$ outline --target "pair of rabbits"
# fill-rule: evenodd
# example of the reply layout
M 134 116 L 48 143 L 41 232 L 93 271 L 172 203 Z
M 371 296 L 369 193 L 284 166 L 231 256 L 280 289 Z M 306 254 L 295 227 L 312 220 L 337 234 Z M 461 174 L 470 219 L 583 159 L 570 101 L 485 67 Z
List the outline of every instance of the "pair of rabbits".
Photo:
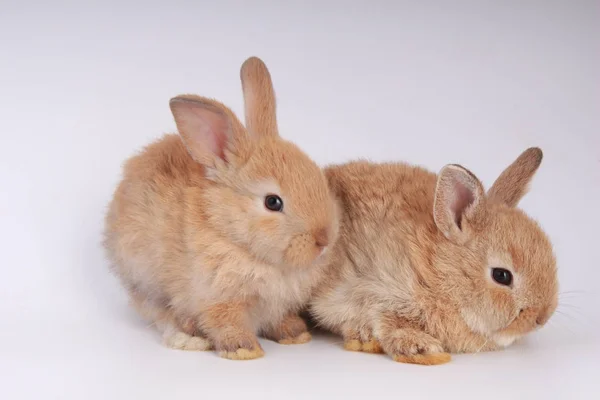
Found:
M 228 359 L 254 359 L 264 355 L 257 335 L 288 345 L 308 342 L 312 338 L 299 312 L 307 308 L 318 325 L 343 337 L 346 350 L 389 354 L 395 361 L 430 365 L 448 362 L 452 353 L 499 349 L 545 324 L 557 306 L 556 264 L 550 241 L 538 225 L 516 207 L 543 158 L 538 148 L 528 149 L 502 173 L 488 192 L 471 172 L 458 165 L 446 165 L 438 175 L 417 167 L 399 163 L 378 164 L 359 161 L 322 169 L 295 145 L 280 138 L 277 126 L 275 96 L 269 72 L 261 60 L 252 56 L 240 67 L 245 107 L 245 127 L 228 107 L 214 100 L 192 95 L 175 96 L 169 103 L 180 135 L 167 135 L 127 161 L 124 176 L 115 193 L 106 217 L 104 244 L 113 269 L 125 287 L 135 308 L 158 327 L 167 346 L 188 350 L 215 350 Z

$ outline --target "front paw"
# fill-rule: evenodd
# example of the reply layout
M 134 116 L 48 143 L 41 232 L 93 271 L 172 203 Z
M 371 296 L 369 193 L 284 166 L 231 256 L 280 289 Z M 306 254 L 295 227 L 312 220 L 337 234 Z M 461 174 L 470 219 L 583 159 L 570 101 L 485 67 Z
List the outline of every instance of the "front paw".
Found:
M 363 327 L 360 329 L 348 329 L 344 330 L 343 339 L 344 337 L 344 349 L 350 351 L 372 353 L 382 353 L 384 352 L 378 340 L 373 337 L 372 329 Z
M 229 334 L 216 339 L 215 348 L 218 352 L 220 357 L 232 360 L 248 360 L 260 358 L 264 356 L 264 351 L 256 338 L 249 334 L 240 333 L 234 334 Z
M 350 339 L 344 341 L 344 349 L 349 351 L 353 351 L 371 353 L 382 353 L 384 352 L 381 346 L 377 340 L 373 339 L 366 341 L 362 341 L 358 339 Z
M 302 344 L 309 342 L 312 338 L 311 334 L 308 332 L 306 324 L 302 318 L 295 314 L 290 314 L 283 319 L 280 324 L 265 330 L 262 334 L 267 338 L 276 341 L 281 344 L 285 345 Z
M 226 359 L 235 360 L 250 360 L 260 358 L 264 356 L 264 350 L 259 346 L 253 349 L 239 348 L 234 351 L 220 351 L 219 356 Z
M 391 356 L 397 362 L 425 365 L 437 365 L 446 363 L 451 360 L 450 354 L 445 352 L 441 342 L 424 332 L 414 329 L 398 329 L 393 331 L 386 337 L 380 339 L 380 343 L 384 351 Z
M 285 345 L 302 344 L 310 342 L 312 338 L 311 334 L 307 331 L 305 331 L 294 337 L 284 337 L 278 340 L 278 343 Z
M 198 336 L 191 336 L 183 332 L 178 331 L 174 331 L 163 334 L 163 340 L 166 346 L 174 349 L 194 351 L 206 351 L 211 349 L 211 344 L 206 338 Z

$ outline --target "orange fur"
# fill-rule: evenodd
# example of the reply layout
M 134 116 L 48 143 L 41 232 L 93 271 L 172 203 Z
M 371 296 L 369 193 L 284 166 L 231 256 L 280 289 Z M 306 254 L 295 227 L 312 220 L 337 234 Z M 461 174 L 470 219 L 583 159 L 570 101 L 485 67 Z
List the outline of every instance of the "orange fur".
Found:
M 331 189 L 340 200 L 344 212 L 328 273 L 311 298 L 310 311 L 319 325 L 343 336 L 349 350 L 360 351 L 372 337 L 384 351 L 399 361 L 423 364 L 438 364 L 451 359 L 445 352 L 473 352 L 499 349 L 546 323 L 556 308 L 558 287 L 555 260 L 550 242 L 539 226 L 515 206 L 526 191 L 526 187 L 541 162 L 541 150 L 529 149 L 508 167 L 486 194 L 481 183 L 471 172 L 457 165 L 448 165 L 437 175 L 420 168 L 400 163 L 376 164 L 360 161 L 327 168 L 326 173 Z M 515 275 L 512 287 L 501 286 L 490 277 L 493 266 L 508 269 Z
M 281 344 L 298 344 L 307 342 L 311 340 L 311 336 L 308 330 L 305 322 L 301 317 L 294 313 L 290 313 L 279 324 L 271 327 L 263 331 L 263 336 L 270 339 L 278 342 Z
M 344 342 L 344 349 L 349 351 L 353 351 L 371 353 L 385 353 L 378 341 L 372 340 L 365 342 L 355 339 L 349 339 L 351 340 L 346 339 Z
M 180 135 L 166 135 L 126 162 L 122 180 L 115 192 L 106 217 L 104 245 L 114 271 L 130 294 L 136 309 L 163 331 L 164 341 L 178 348 L 207 348 L 191 335 L 208 340 L 222 356 L 234 359 L 247 359 L 263 356 L 256 334 L 278 332 L 278 339 L 299 342 L 310 340 L 304 324 L 296 324 L 290 336 L 280 332 L 307 301 L 312 290 L 319 281 L 330 253 L 326 249 L 327 243 L 333 243 L 337 234 L 337 210 L 321 169 L 293 144 L 280 138 L 276 129 L 274 93 L 268 69 L 258 58 L 251 58 L 242 65 L 241 74 L 246 110 L 247 130 L 228 107 L 214 100 L 192 95 L 178 96 L 169 102 Z M 284 203 L 283 213 L 267 210 L 264 204 L 265 195 L 280 195 Z
M 424 365 L 438 365 L 448 363 L 451 359 L 451 355 L 447 353 L 435 353 L 431 354 L 423 354 L 405 355 L 399 354 L 393 356 L 394 361 L 402 363 L 406 363 Z

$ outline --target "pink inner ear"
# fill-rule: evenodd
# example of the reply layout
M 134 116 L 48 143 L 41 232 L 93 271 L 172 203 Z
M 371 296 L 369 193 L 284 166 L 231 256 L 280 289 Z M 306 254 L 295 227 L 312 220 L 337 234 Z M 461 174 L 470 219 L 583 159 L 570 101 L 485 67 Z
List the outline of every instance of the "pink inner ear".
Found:
M 220 158 L 224 160 L 224 149 L 226 145 L 228 124 L 224 116 L 219 113 L 209 110 L 201 108 L 194 108 L 193 113 L 195 117 L 191 125 L 191 135 L 194 145 L 203 147 Z
M 462 230 L 462 221 L 463 215 L 465 211 L 475 200 L 473 191 L 470 189 L 463 183 L 455 179 L 453 187 L 454 197 L 450 209 L 453 214 L 456 225 Z
M 191 103 L 182 108 L 185 112 L 186 108 L 188 115 L 182 114 L 182 122 L 185 127 L 185 135 L 190 141 L 191 150 L 197 154 L 209 152 L 222 159 L 225 158 L 224 150 L 227 143 L 227 132 L 229 125 L 225 116 L 219 112 L 199 106 L 198 104 Z

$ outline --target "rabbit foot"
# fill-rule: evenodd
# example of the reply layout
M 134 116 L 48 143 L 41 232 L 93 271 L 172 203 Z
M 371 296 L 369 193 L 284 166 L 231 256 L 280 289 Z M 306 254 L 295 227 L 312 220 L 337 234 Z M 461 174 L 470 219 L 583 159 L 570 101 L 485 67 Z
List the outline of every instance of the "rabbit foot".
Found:
M 344 349 L 350 351 L 373 353 L 385 353 L 377 339 L 374 338 L 372 330 L 370 328 L 362 327 L 358 329 L 346 329 L 343 334 L 344 340 Z
M 394 355 L 393 360 L 397 362 L 404 363 L 424 365 L 438 365 L 448 363 L 451 359 L 451 355 L 448 353 L 441 352 L 443 353 L 428 353 L 424 354 L 402 355 Z
M 202 327 L 204 331 L 214 344 L 214 348 L 222 358 L 234 360 L 249 360 L 259 358 L 263 356 L 264 352 L 252 327 L 247 324 L 248 320 L 246 308 L 247 304 L 238 302 L 231 302 L 227 303 L 216 304 L 204 310 L 202 314 Z
M 371 353 L 382 353 L 384 352 L 378 341 L 374 339 L 364 342 L 360 340 L 356 339 L 351 339 L 344 342 L 344 349 L 351 351 Z
M 193 351 L 205 351 L 210 350 L 212 346 L 208 339 L 201 337 L 196 336 L 192 336 L 180 331 L 176 331 L 174 332 L 170 332 L 163 335 L 163 340 L 166 346 L 175 349 Z
M 234 351 L 220 351 L 219 354 L 220 357 L 232 360 L 250 360 L 260 358 L 264 356 L 264 351 L 261 347 L 257 347 L 253 349 L 239 348 Z
M 303 344 L 309 342 L 312 338 L 311 334 L 308 332 L 306 324 L 304 320 L 296 314 L 288 314 L 279 324 L 264 331 L 263 336 L 284 345 Z
M 306 331 L 295 337 L 291 338 L 283 338 L 279 340 L 278 339 L 278 343 L 285 345 L 302 344 L 307 343 L 311 341 L 312 337 L 310 333 Z
M 414 329 L 396 329 L 387 337 L 380 341 L 385 352 L 391 355 L 394 360 L 398 362 L 425 365 L 437 365 L 446 363 L 451 360 L 450 354 L 445 352 L 442 345 L 438 340 L 424 332 Z
M 249 360 L 263 357 L 265 353 L 255 336 L 254 336 L 249 332 L 228 332 L 216 339 L 215 347 L 218 352 L 220 357 L 232 360 Z

